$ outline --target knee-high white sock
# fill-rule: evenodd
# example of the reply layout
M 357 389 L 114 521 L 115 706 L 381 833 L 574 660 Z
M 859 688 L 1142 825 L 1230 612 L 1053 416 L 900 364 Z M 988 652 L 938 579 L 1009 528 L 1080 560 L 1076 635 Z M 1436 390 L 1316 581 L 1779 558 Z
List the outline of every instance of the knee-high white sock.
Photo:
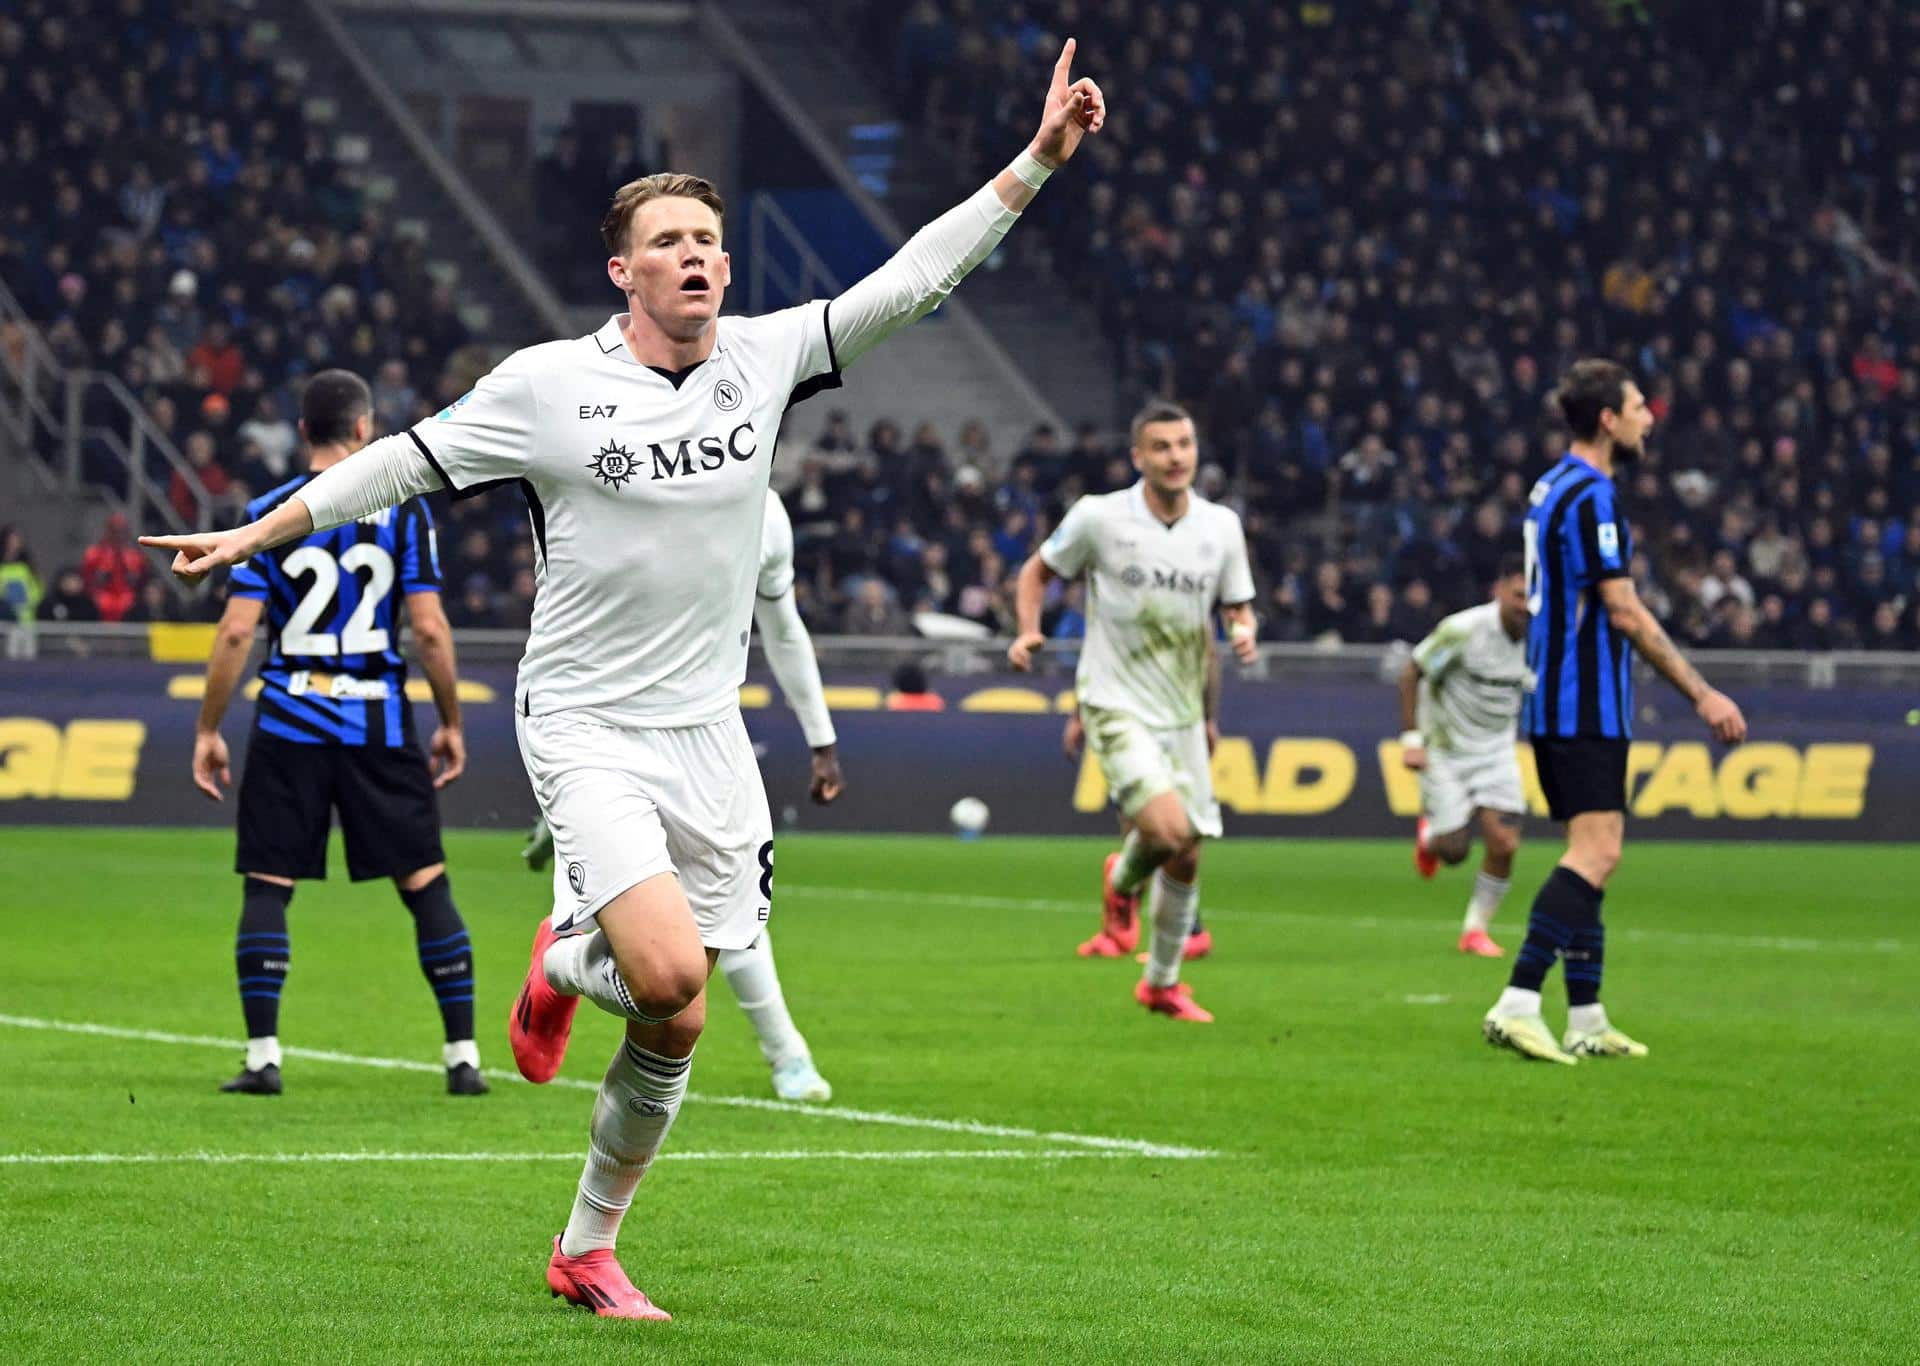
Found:
M 1111 880 L 1113 890 L 1124 895 L 1136 893 L 1158 865 L 1152 856 L 1154 852 L 1137 831 L 1129 831 L 1123 840 L 1120 859 L 1115 863 Z
M 1178 883 L 1162 869 L 1154 878 L 1149 895 L 1149 912 L 1152 922 L 1152 934 L 1145 979 L 1153 986 L 1170 986 L 1178 981 L 1185 944 L 1193 923 L 1198 901 L 1197 884 Z
M 1510 879 L 1494 877 L 1482 870 L 1476 876 L 1473 891 L 1463 924 L 1463 931 L 1486 930 L 1509 890 Z
M 591 1126 L 589 1149 L 572 1212 L 561 1241 L 561 1251 L 570 1257 L 615 1245 L 618 1229 L 638 1185 L 661 1146 L 678 1112 L 687 1089 L 691 1058 L 666 1058 L 624 1040 L 600 1086 Z
M 596 930 L 590 933 L 561 938 L 550 946 L 543 960 L 543 970 L 549 985 L 560 994 L 581 996 L 613 1015 L 643 1023 L 661 1023 L 637 1009 L 632 992 L 618 971 L 604 931 Z
M 771 1066 L 790 1059 L 809 1055 L 807 1044 L 795 1025 L 784 999 L 768 932 L 763 930 L 755 944 L 745 949 L 720 951 L 717 962 L 740 1006 L 753 1025 L 764 1056 Z

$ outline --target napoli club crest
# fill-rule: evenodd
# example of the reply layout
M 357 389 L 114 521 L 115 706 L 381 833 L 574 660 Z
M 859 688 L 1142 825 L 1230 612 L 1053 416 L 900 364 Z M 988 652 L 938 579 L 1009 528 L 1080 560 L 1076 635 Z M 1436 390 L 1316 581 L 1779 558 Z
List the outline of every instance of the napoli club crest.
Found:
M 738 386 L 727 380 L 720 380 L 715 389 L 715 401 L 718 408 L 723 411 L 732 412 L 740 406 L 743 396 Z

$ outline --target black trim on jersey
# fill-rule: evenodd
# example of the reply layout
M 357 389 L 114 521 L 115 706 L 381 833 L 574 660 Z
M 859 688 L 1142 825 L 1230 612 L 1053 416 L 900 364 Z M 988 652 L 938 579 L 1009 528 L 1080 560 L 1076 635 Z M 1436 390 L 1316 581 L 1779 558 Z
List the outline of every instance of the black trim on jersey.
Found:
M 803 381 L 790 392 L 786 407 L 790 408 L 806 401 L 821 392 L 842 387 L 844 382 L 838 369 Z
M 702 360 L 694 362 L 688 366 L 676 371 L 661 367 L 649 365 L 644 367 L 668 381 L 677 392 L 688 377 L 707 361 Z
M 456 496 L 460 495 L 461 491 L 450 478 L 430 448 L 413 428 L 409 428 L 407 434 L 430 465 L 441 481 L 446 491 Z
M 832 300 L 829 300 L 823 307 L 823 328 L 829 357 L 830 369 L 836 376 L 843 370 L 837 356 L 837 352 L 831 330 L 830 313 Z
M 518 482 L 528 503 L 533 528 L 541 560 L 545 562 L 548 556 L 546 529 L 546 520 L 543 506 L 531 481 L 522 477 Z
M 601 346 L 597 329 L 596 332 L 592 335 L 592 339 L 601 351 L 603 355 L 610 355 L 620 348 L 619 342 L 612 346 Z M 619 335 L 616 327 L 616 336 Z

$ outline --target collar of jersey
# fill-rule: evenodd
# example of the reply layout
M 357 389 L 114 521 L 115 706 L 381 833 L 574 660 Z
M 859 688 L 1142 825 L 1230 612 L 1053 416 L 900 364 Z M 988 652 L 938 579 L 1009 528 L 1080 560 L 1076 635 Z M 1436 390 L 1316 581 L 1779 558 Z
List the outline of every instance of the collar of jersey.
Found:
M 640 363 L 627 346 L 621 328 L 622 322 L 630 316 L 626 313 L 615 313 L 591 338 L 602 354 L 636 367 L 646 369 L 668 381 L 676 391 L 680 388 L 688 376 L 723 353 L 725 349 L 723 338 L 717 337 L 713 350 L 706 359 L 677 371 Z
M 1137 514 L 1157 527 L 1170 532 L 1186 521 L 1193 513 L 1198 496 L 1189 488 L 1189 508 L 1187 513 L 1170 522 L 1163 521 L 1147 504 L 1144 493 L 1145 481 L 1143 477 L 1133 485 L 1129 491 L 1131 503 Z

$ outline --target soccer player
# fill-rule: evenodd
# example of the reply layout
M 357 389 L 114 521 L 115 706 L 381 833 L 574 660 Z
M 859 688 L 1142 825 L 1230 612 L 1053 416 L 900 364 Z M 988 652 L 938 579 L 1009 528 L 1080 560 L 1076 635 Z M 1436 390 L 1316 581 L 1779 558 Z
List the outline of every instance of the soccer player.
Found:
M 1053 578 L 1087 579 L 1087 638 L 1077 667 L 1076 690 L 1086 736 L 1130 831 L 1103 868 L 1103 929 L 1078 950 L 1084 956 L 1119 957 L 1131 950 L 1137 896 L 1150 877 L 1151 941 L 1136 1000 L 1150 1010 L 1182 1021 L 1212 1021 L 1178 977 L 1198 901 L 1200 840 L 1222 834 L 1219 809 L 1212 796 L 1206 718 L 1213 611 L 1219 603 L 1234 651 L 1244 663 L 1255 658 L 1254 588 L 1238 514 L 1191 491 L 1199 453 L 1194 422 L 1182 408 L 1158 401 L 1143 409 L 1131 423 L 1133 464 L 1143 477 L 1128 489 L 1078 500 L 1046 543 L 1021 567 L 1016 596 L 1018 635 L 1007 653 L 1014 668 L 1025 671 L 1046 639 L 1038 629 L 1045 586 Z
M 793 527 L 779 496 L 770 491 L 766 501 L 754 614 L 769 665 L 788 704 L 798 718 L 811 751 L 810 795 L 817 804 L 831 804 L 844 790 L 833 727 L 812 642 L 794 598 Z M 717 965 L 753 1026 L 771 1071 L 774 1091 L 782 1100 L 824 1102 L 832 1098 L 832 1088 L 819 1072 L 785 1002 L 773 954 L 769 930 L 765 928 L 749 948 L 721 951 Z M 552 861 L 553 836 L 544 819 L 538 819 L 524 854 L 534 871 L 543 871 Z
M 1640 458 L 1654 418 L 1629 372 L 1609 360 L 1589 359 L 1574 363 L 1554 396 L 1572 435 L 1570 451 L 1531 488 L 1525 532 L 1527 603 L 1531 615 L 1526 660 L 1536 684 L 1525 700 L 1524 720 L 1552 817 L 1567 826 L 1567 850 L 1538 893 L 1508 986 L 1482 1022 L 1485 1038 L 1531 1058 L 1572 1065 L 1581 1057 L 1641 1057 L 1649 1049 L 1612 1026 L 1600 999 L 1604 944 L 1601 908 L 1605 887 L 1621 857 L 1633 700 L 1630 662 L 1634 650 L 1689 700 L 1716 740 L 1731 745 L 1746 738 L 1746 720 L 1733 700 L 1709 686 L 1675 646 L 1638 596 L 1628 572 L 1633 552 L 1631 533 L 1617 503 L 1614 476 Z M 1570 1014 L 1559 1045 L 1542 1021 L 1540 987 L 1557 956 L 1564 962 Z
M 282 1092 L 278 1012 L 291 957 L 287 913 L 296 880 L 325 878 L 331 809 L 339 814 L 351 880 L 391 877 L 413 920 L 419 961 L 442 1014 L 447 1091 L 456 1095 L 486 1094 L 474 1033 L 474 972 L 468 931 L 450 893 L 434 792 L 461 776 L 465 755 L 453 640 L 439 597 L 440 575 L 432 519 L 424 502 L 415 499 L 234 563 L 227 603 L 212 648 L 191 766 L 194 784 L 216 802 L 231 781 L 228 748 L 219 728 L 265 614 L 270 641 L 239 791 L 236 870 L 245 879 L 236 946 L 238 984 L 248 1037 L 244 1068 L 222 1091 L 275 1096 Z M 251 501 L 249 523 L 285 505 L 323 472 L 347 460 L 368 443 L 373 422 L 371 393 L 361 377 L 341 369 L 314 374 L 303 395 L 300 427 L 310 471 Z M 416 741 L 398 635 L 402 602 L 441 721 L 424 757 Z
M 1493 958 L 1505 956 L 1487 930 L 1507 892 L 1523 821 L 1524 799 L 1515 749 L 1515 725 L 1527 684 L 1526 643 L 1528 620 L 1524 558 L 1512 554 L 1502 560 L 1490 602 L 1447 616 L 1415 649 L 1399 680 L 1403 764 L 1419 775 L 1422 811 L 1416 830 L 1415 867 L 1422 877 L 1431 878 L 1442 864 L 1459 864 L 1470 852 L 1473 819 L 1477 816 L 1486 848 L 1457 944 L 1460 951 Z
M 517 351 L 443 414 L 329 471 L 261 520 L 231 532 L 145 539 L 176 551 L 175 572 L 190 580 L 217 566 L 442 486 L 458 492 L 516 481 L 529 497 L 539 590 L 514 704 L 523 757 L 568 889 L 540 929 L 508 1030 L 522 1074 L 542 1082 L 558 1071 L 580 995 L 626 1020 L 626 1035 L 602 1082 L 573 1213 L 552 1246 L 546 1280 L 553 1292 L 609 1318 L 668 1318 L 628 1278 L 613 1253 L 620 1222 L 680 1107 L 705 1013 L 705 984 L 718 952 L 749 947 L 762 932 L 772 900 L 773 846 L 764 789 L 738 707 L 774 440 L 789 404 L 839 382 L 840 370 L 939 304 L 996 245 L 1048 178 L 1105 119 L 1104 98 L 1091 79 L 1070 80 L 1071 39 L 1055 65 L 1036 137 L 992 182 L 920 230 L 888 263 L 837 297 L 756 318 L 718 317 L 730 274 L 718 191 L 693 175 L 651 175 L 619 189 L 603 224 L 609 277 L 629 306 L 593 335 Z

